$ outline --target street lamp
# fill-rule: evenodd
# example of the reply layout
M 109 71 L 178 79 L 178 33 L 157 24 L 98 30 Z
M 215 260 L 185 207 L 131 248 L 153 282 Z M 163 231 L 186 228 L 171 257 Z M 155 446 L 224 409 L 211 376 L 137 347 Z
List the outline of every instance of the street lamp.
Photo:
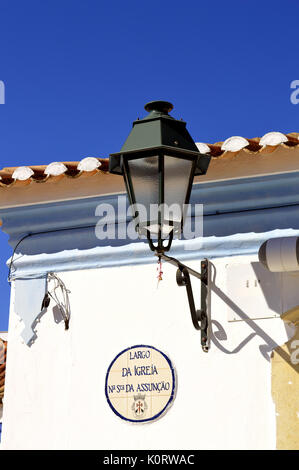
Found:
M 168 114 L 174 107 L 171 103 L 164 101 L 153 101 L 145 104 L 145 109 L 149 114 L 143 119 L 134 121 L 132 129 L 120 152 L 110 155 L 109 166 L 110 173 L 123 175 L 130 204 L 133 211 L 133 216 L 136 230 L 140 236 L 146 236 L 151 250 L 155 252 L 158 257 L 176 266 L 177 270 L 176 280 L 178 285 L 186 287 L 193 326 L 201 332 L 201 346 L 206 353 L 209 348 L 209 320 L 207 312 L 209 277 L 209 261 L 204 259 L 201 263 L 201 273 L 196 272 L 179 261 L 164 254 L 170 249 L 172 241 L 175 236 L 179 237 L 184 225 L 187 205 L 189 202 L 194 176 L 203 175 L 207 172 L 211 156 L 200 153 L 186 128 L 186 123 L 181 120 L 177 120 Z M 201 283 L 201 309 L 196 311 L 190 276 L 200 279 Z
M 170 249 L 172 241 L 175 236 L 179 237 L 183 228 L 186 212 L 186 207 L 189 202 L 194 176 L 206 174 L 211 157 L 200 153 L 186 128 L 186 123 L 181 120 L 177 120 L 168 114 L 174 107 L 171 103 L 164 101 L 154 101 L 146 104 L 145 109 L 149 114 L 143 119 L 134 121 L 132 130 L 120 152 L 110 155 L 109 169 L 111 173 L 123 175 L 130 203 L 132 208 L 136 231 L 147 238 L 151 249 L 158 254 L 162 254 Z

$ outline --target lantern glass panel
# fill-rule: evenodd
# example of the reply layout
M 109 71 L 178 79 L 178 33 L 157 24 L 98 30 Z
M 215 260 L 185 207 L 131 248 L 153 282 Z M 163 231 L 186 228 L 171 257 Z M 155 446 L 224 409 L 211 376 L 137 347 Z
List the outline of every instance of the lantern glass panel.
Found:
M 164 197 L 165 203 L 169 206 L 176 204 L 182 208 L 185 203 L 190 183 L 190 178 L 192 170 L 193 165 L 193 161 L 190 160 L 177 158 L 169 156 L 164 156 Z
M 132 203 L 137 203 L 139 215 L 138 221 L 140 226 L 147 225 L 150 221 L 150 211 L 153 210 L 153 206 L 159 207 L 159 175 L 158 171 L 159 161 L 159 156 L 148 157 L 130 160 L 128 161 L 129 171 L 135 199 Z
M 143 158 L 128 160 L 129 173 L 133 192 L 133 203 L 137 203 L 138 216 L 136 223 L 140 235 L 146 235 L 148 230 L 152 238 L 156 238 L 160 236 L 163 238 L 168 238 L 172 230 L 179 235 L 182 226 L 183 212 L 186 199 L 189 189 L 191 175 L 193 167 L 193 161 L 185 159 L 169 156 L 152 156 Z

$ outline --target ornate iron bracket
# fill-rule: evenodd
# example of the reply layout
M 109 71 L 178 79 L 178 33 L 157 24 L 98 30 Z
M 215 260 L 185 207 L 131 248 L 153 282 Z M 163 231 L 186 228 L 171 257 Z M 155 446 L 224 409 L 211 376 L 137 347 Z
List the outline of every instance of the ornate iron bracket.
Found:
M 194 328 L 201 331 L 201 344 L 204 352 L 208 352 L 209 348 L 209 320 L 207 310 L 208 291 L 209 273 L 209 261 L 206 259 L 201 262 L 201 273 L 199 273 L 181 263 L 177 260 L 162 253 L 159 257 L 165 261 L 169 262 L 177 267 L 176 279 L 178 286 L 185 286 L 186 288 L 192 321 Z M 196 310 L 190 276 L 191 275 L 201 280 L 201 306 L 200 310 Z

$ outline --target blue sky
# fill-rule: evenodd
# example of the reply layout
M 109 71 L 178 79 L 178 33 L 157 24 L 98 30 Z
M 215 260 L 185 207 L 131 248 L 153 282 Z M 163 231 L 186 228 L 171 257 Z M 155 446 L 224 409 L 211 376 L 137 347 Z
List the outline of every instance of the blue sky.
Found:
M 299 131 L 299 107 L 290 103 L 290 83 L 299 78 L 298 64 L 299 34 L 298 22 L 299 4 L 296 0 L 272 1 L 225 1 L 177 0 L 125 1 L 75 0 L 28 1 L 0 0 L 0 78 L 6 85 L 6 103 L 0 106 L 0 167 L 48 163 L 54 161 L 75 161 L 87 156 L 107 157 L 111 152 L 118 151 L 130 130 L 132 121 L 143 114 L 143 106 L 148 100 L 165 99 L 174 103 L 173 115 L 187 121 L 189 131 L 196 141 L 216 142 L 233 135 L 249 137 L 261 136 L 272 129 L 284 132 Z M 0 233 L 0 330 L 7 329 L 10 288 L 6 280 L 7 274 L 5 263 L 10 254 L 6 234 Z

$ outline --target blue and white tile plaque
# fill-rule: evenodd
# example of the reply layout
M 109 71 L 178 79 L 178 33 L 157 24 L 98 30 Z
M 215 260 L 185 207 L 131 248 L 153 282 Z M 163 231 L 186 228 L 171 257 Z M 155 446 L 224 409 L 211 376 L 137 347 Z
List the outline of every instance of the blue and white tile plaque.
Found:
M 166 354 L 152 346 L 142 345 L 137 345 L 129 348 L 119 353 L 113 360 L 108 369 L 106 377 L 105 390 L 107 401 L 114 413 L 121 418 L 129 422 L 140 423 L 150 422 L 159 418 L 164 415 L 174 400 L 176 391 L 176 374 L 172 363 Z

